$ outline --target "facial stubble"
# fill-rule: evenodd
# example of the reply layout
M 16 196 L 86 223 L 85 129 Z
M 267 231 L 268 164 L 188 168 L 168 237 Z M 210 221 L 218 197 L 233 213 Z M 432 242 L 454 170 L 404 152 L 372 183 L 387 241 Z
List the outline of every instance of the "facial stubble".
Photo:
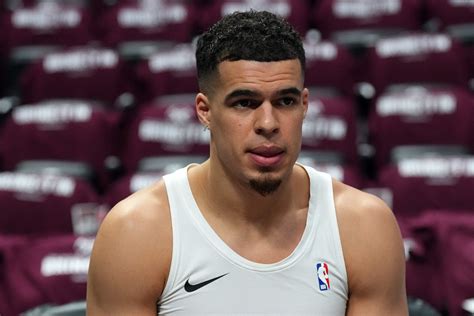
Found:
M 263 167 L 259 169 L 260 173 L 260 177 L 256 179 L 249 180 L 249 184 L 252 189 L 261 195 L 265 197 L 276 192 L 280 185 L 282 180 L 278 178 L 277 179 L 270 177 L 269 173 L 272 169 Z

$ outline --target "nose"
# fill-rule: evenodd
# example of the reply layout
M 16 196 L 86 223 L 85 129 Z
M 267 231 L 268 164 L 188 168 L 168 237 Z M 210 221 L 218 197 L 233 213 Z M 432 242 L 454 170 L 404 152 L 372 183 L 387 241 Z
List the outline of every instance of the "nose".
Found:
M 255 111 L 256 118 L 255 121 L 255 132 L 260 135 L 266 136 L 270 136 L 278 133 L 280 129 L 279 124 L 278 118 L 275 111 L 276 111 L 272 104 L 268 102 L 263 102 Z

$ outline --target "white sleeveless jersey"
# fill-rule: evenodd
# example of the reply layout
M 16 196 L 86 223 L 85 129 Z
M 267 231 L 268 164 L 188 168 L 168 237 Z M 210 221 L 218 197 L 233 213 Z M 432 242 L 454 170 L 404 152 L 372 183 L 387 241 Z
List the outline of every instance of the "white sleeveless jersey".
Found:
M 310 179 L 310 199 L 306 227 L 299 243 L 290 256 L 276 263 L 266 264 L 253 262 L 239 255 L 221 240 L 202 215 L 192 194 L 187 176 L 187 167 L 164 177 L 171 213 L 173 237 L 172 260 L 168 280 L 158 304 L 158 315 L 344 315 L 348 298 L 347 277 L 334 206 L 332 181 L 329 175 L 315 170 L 309 167 L 305 167 Z

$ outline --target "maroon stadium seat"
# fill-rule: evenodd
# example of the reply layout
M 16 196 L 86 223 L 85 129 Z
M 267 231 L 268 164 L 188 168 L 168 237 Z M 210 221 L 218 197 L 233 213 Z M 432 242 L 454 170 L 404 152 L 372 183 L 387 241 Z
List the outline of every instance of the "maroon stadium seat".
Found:
M 1 146 L 0 151 L 3 162 L 3 168 L 7 170 L 15 170 L 20 162 L 30 160 L 52 160 L 82 163 L 92 169 L 100 186 L 105 185 L 107 181 L 107 172 L 105 168 L 105 160 L 116 152 L 118 113 L 107 110 L 96 103 L 72 100 L 52 101 L 20 106 L 14 108 L 12 115 L 6 120 L 1 135 Z
M 355 108 L 351 100 L 346 97 L 311 97 L 306 116 L 303 124 L 302 135 L 302 151 L 320 151 L 335 152 L 341 155 L 343 163 L 355 165 L 357 161 L 356 132 L 356 123 Z
M 117 204 L 117 203 L 131 194 L 139 190 L 151 185 L 161 179 L 164 173 L 160 172 L 138 172 L 131 175 L 124 176 L 115 182 L 110 185 L 108 191 L 104 197 L 104 202 L 110 209 Z
M 474 297 L 474 273 L 472 268 L 474 265 L 474 209 L 471 209 L 464 214 L 459 216 L 455 216 L 448 210 L 439 221 L 443 229 L 442 238 L 446 242 L 443 247 L 445 250 L 445 256 L 443 262 L 443 269 L 446 273 L 447 278 L 446 283 L 448 309 L 453 316 L 462 315 L 466 314 L 462 307 L 464 300 Z
M 415 297 L 423 300 L 431 305 L 439 311 L 446 311 L 444 283 L 444 272 L 442 271 L 441 256 L 438 239 L 435 235 L 436 229 L 435 225 L 422 220 L 422 213 L 418 216 L 411 218 L 398 218 L 398 222 L 403 239 L 406 259 L 406 283 L 407 295 L 410 297 Z M 438 278 L 432 277 L 437 275 L 441 276 Z
M 474 290 L 473 280 L 474 276 L 472 269 L 474 262 L 474 209 L 463 210 L 443 209 L 430 209 L 424 211 L 421 216 L 400 222 L 402 232 L 408 252 L 406 275 L 408 295 L 422 298 L 446 314 L 454 316 L 468 315 L 462 308 L 462 301 L 473 296 Z
M 5 258 L 16 251 L 16 249 L 23 247 L 28 240 L 26 236 L 19 235 L 13 236 L 0 235 L 0 300 L 0 315 L 15 315 L 12 304 L 11 299 L 11 293 L 9 293 L 9 289 L 7 287 L 7 278 L 8 276 L 6 272 L 9 267 L 6 263 Z
M 306 58 L 305 81 L 305 85 L 322 91 L 329 90 L 341 94 L 352 96 L 354 92 L 355 60 L 348 50 L 344 47 L 336 43 L 327 41 L 315 42 L 308 40 L 304 42 Z
M 370 80 L 378 93 L 383 93 L 387 87 L 394 85 L 407 84 L 446 85 L 458 85 L 462 87 L 467 87 L 468 83 L 468 79 L 467 60 L 462 46 L 455 40 L 446 34 L 432 33 L 414 33 L 412 34 L 395 36 L 379 40 L 369 54 L 369 58 Z
M 207 29 L 225 15 L 238 11 L 247 11 L 251 9 L 258 10 L 265 10 L 279 15 L 287 19 L 303 36 L 308 29 L 309 21 L 309 6 L 307 1 L 295 0 L 214 0 L 212 5 L 208 8 L 203 16 L 203 21 L 200 26 L 204 29 Z
M 397 91 L 384 93 L 377 98 L 369 119 L 370 140 L 376 151 L 376 161 L 378 167 L 390 162 L 391 154 L 396 146 L 409 145 L 455 145 L 468 148 L 472 141 L 474 129 L 474 98 L 463 88 L 434 88 L 412 87 Z
M 8 37 L 7 41 L 9 49 L 14 49 L 19 47 L 37 45 L 45 45 L 49 46 L 53 45 L 60 46 L 83 45 L 92 39 L 90 12 L 86 7 L 71 3 L 67 4 L 56 1 L 39 1 L 31 5 L 21 6 L 17 7 L 13 10 L 8 12 L 5 21 L 5 26 Z
M 177 156 L 171 156 L 148 158 L 142 159 L 140 167 L 140 171 L 127 175 L 112 183 L 104 198 L 104 203 L 110 207 L 112 207 L 121 200 L 133 193 L 139 190 L 149 186 L 157 182 L 164 175 L 186 166 L 192 163 L 202 163 L 206 158 L 206 156 L 184 155 Z
M 339 43 L 352 47 L 360 46 L 365 47 L 372 45 L 378 38 L 408 30 L 413 30 L 418 29 L 421 25 L 421 16 L 422 2 L 419 0 L 321 0 L 314 6 L 313 21 L 317 28 L 325 39 L 330 39 Z
M 393 195 L 393 211 L 399 217 L 411 217 L 416 216 L 425 209 L 432 208 L 465 209 L 474 209 L 474 201 L 472 198 L 472 189 L 474 185 L 474 157 L 470 156 L 430 156 L 402 159 L 396 164 L 389 165 L 381 169 L 379 176 L 379 183 L 381 187 L 389 188 Z
M 76 225 L 85 225 L 80 221 L 88 218 L 79 218 L 73 223 L 73 213 L 77 213 L 80 207 L 98 205 L 99 198 L 93 188 L 85 181 L 70 177 L 48 174 L 41 174 L 17 172 L 0 172 L 0 203 L 2 207 L 0 214 L 0 234 L 24 234 L 28 235 L 43 234 L 72 233 L 75 228 L 77 232 L 83 228 Z
M 194 95 L 177 95 L 173 96 L 164 96 L 155 100 L 148 104 L 143 105 L 135 116 L 128 130 L 128 135 L 122 155 L 126 171 L 131 173 L 139 169 L 140 163 L 144 158 L 155 157 L 181 155 L 201 155 L 208 156 L 209 152 L 209 132 L 205 130 L 196 117 L 194 103 Z
M 119 2 L 105 11 L 100 20 L 99 27 L 102 39 L 105 44 L 118 47 L 120 52 L 127 56 L 134 57 L 141 54 L 140 47 L 143 43 L 154 43 L 162 41 L 181 42 L 187 42 L 191 40 L 193 33 L 194 21 L 195 17 L 194 8 L 189 1 L 181 0 L 163 0 L 161 1 L 129 0 Z M 134 46 L 134 43 L 139 43 L 139 46 Z M 127 52 L 130 47 L 131 51 Z
M 195 50 L 193 44 L 179 44 L 167 49 L 161 50 L 151 55 L 141 62 L 137 67 L 137 76 L 138 84 L 142 89 L 140 92 L 140 97 L 149 100 L 158 96 L 182 93 L 194 93 L 198 92 L 197 76 L 195 54 Z
M 86 283 L 90 254 L 94 239 L 89 237 L 78 237 L 71 235 L 59 235 L 54 236 L 30 239 L 19 245 L 6 246 L 0 249 L 4 264 L 0 272 L 5 281 L 8 303 L 13 315 L 18 315 L 37 306 L 47 304 L 57 305 L 86 299 Z
M 316 170 L 330 174 L 334 179 L 356 188 L 362 188 L 364 181 L 360 173 L 356 167 L 349 165 L 343 163 L 337 160 L 337 158 L 333 160 L 324 155 L 324 153 L 319 152 L 302 152 L 298 160 L 299 163 L 315 168 Z
M 470 83 L 469 81 L 471 91 L 474 91 L 474 42 L 470 44 L 472 45 L 466 45 L 464 48 L 467 58 L 469 69 L 469 73 Z M 473 146 L 474 148 L 474 143 Z
M 428 14 L 431 18 L 435 19 L 440 24 L 439 27 L 461 41 L 471 41 L 474 37 L 474 2 L 463 0 L 427 0 L 426 3 Z
M 23 102 L 37 102 L 45 100 L 63 98 L 92 100 L 101 101 L 108 105 L 113 105 L 121 94 L 133 92 L 127 80 L 129 76 L 126 66 L 116 52 L 110 49 L 89 47 L 84 46 L 53 52 L 28 67 L 23 74 L 21 80 L 21 94 Z

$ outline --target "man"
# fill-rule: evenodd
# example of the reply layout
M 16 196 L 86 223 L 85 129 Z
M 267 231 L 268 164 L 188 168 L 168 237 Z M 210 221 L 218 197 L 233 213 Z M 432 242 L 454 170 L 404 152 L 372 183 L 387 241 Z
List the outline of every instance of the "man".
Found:
M 327 175 L 295 163 L 300 152 L 302 123 L 308 106 L 308 92 L 303 83 L 305 59 L 300 37 L 286 22 L 270 13 L 250 11 L 226 16 L 199 39 L 196 53 L 200 90 L 195 99 L 198 118 L 211 132 L 210 159 L 199 165 L 192 165 L 164 177 L 162 181 L 129 197 L 115 206 L 103 223 L 97 237 L 90 263 L 87 303 L 90 315 L 220 315 L 407 315 L 404 281 L 404 259 L 402 242 L 396 222 L 391 212 L 379 199 L 333 180 Z

